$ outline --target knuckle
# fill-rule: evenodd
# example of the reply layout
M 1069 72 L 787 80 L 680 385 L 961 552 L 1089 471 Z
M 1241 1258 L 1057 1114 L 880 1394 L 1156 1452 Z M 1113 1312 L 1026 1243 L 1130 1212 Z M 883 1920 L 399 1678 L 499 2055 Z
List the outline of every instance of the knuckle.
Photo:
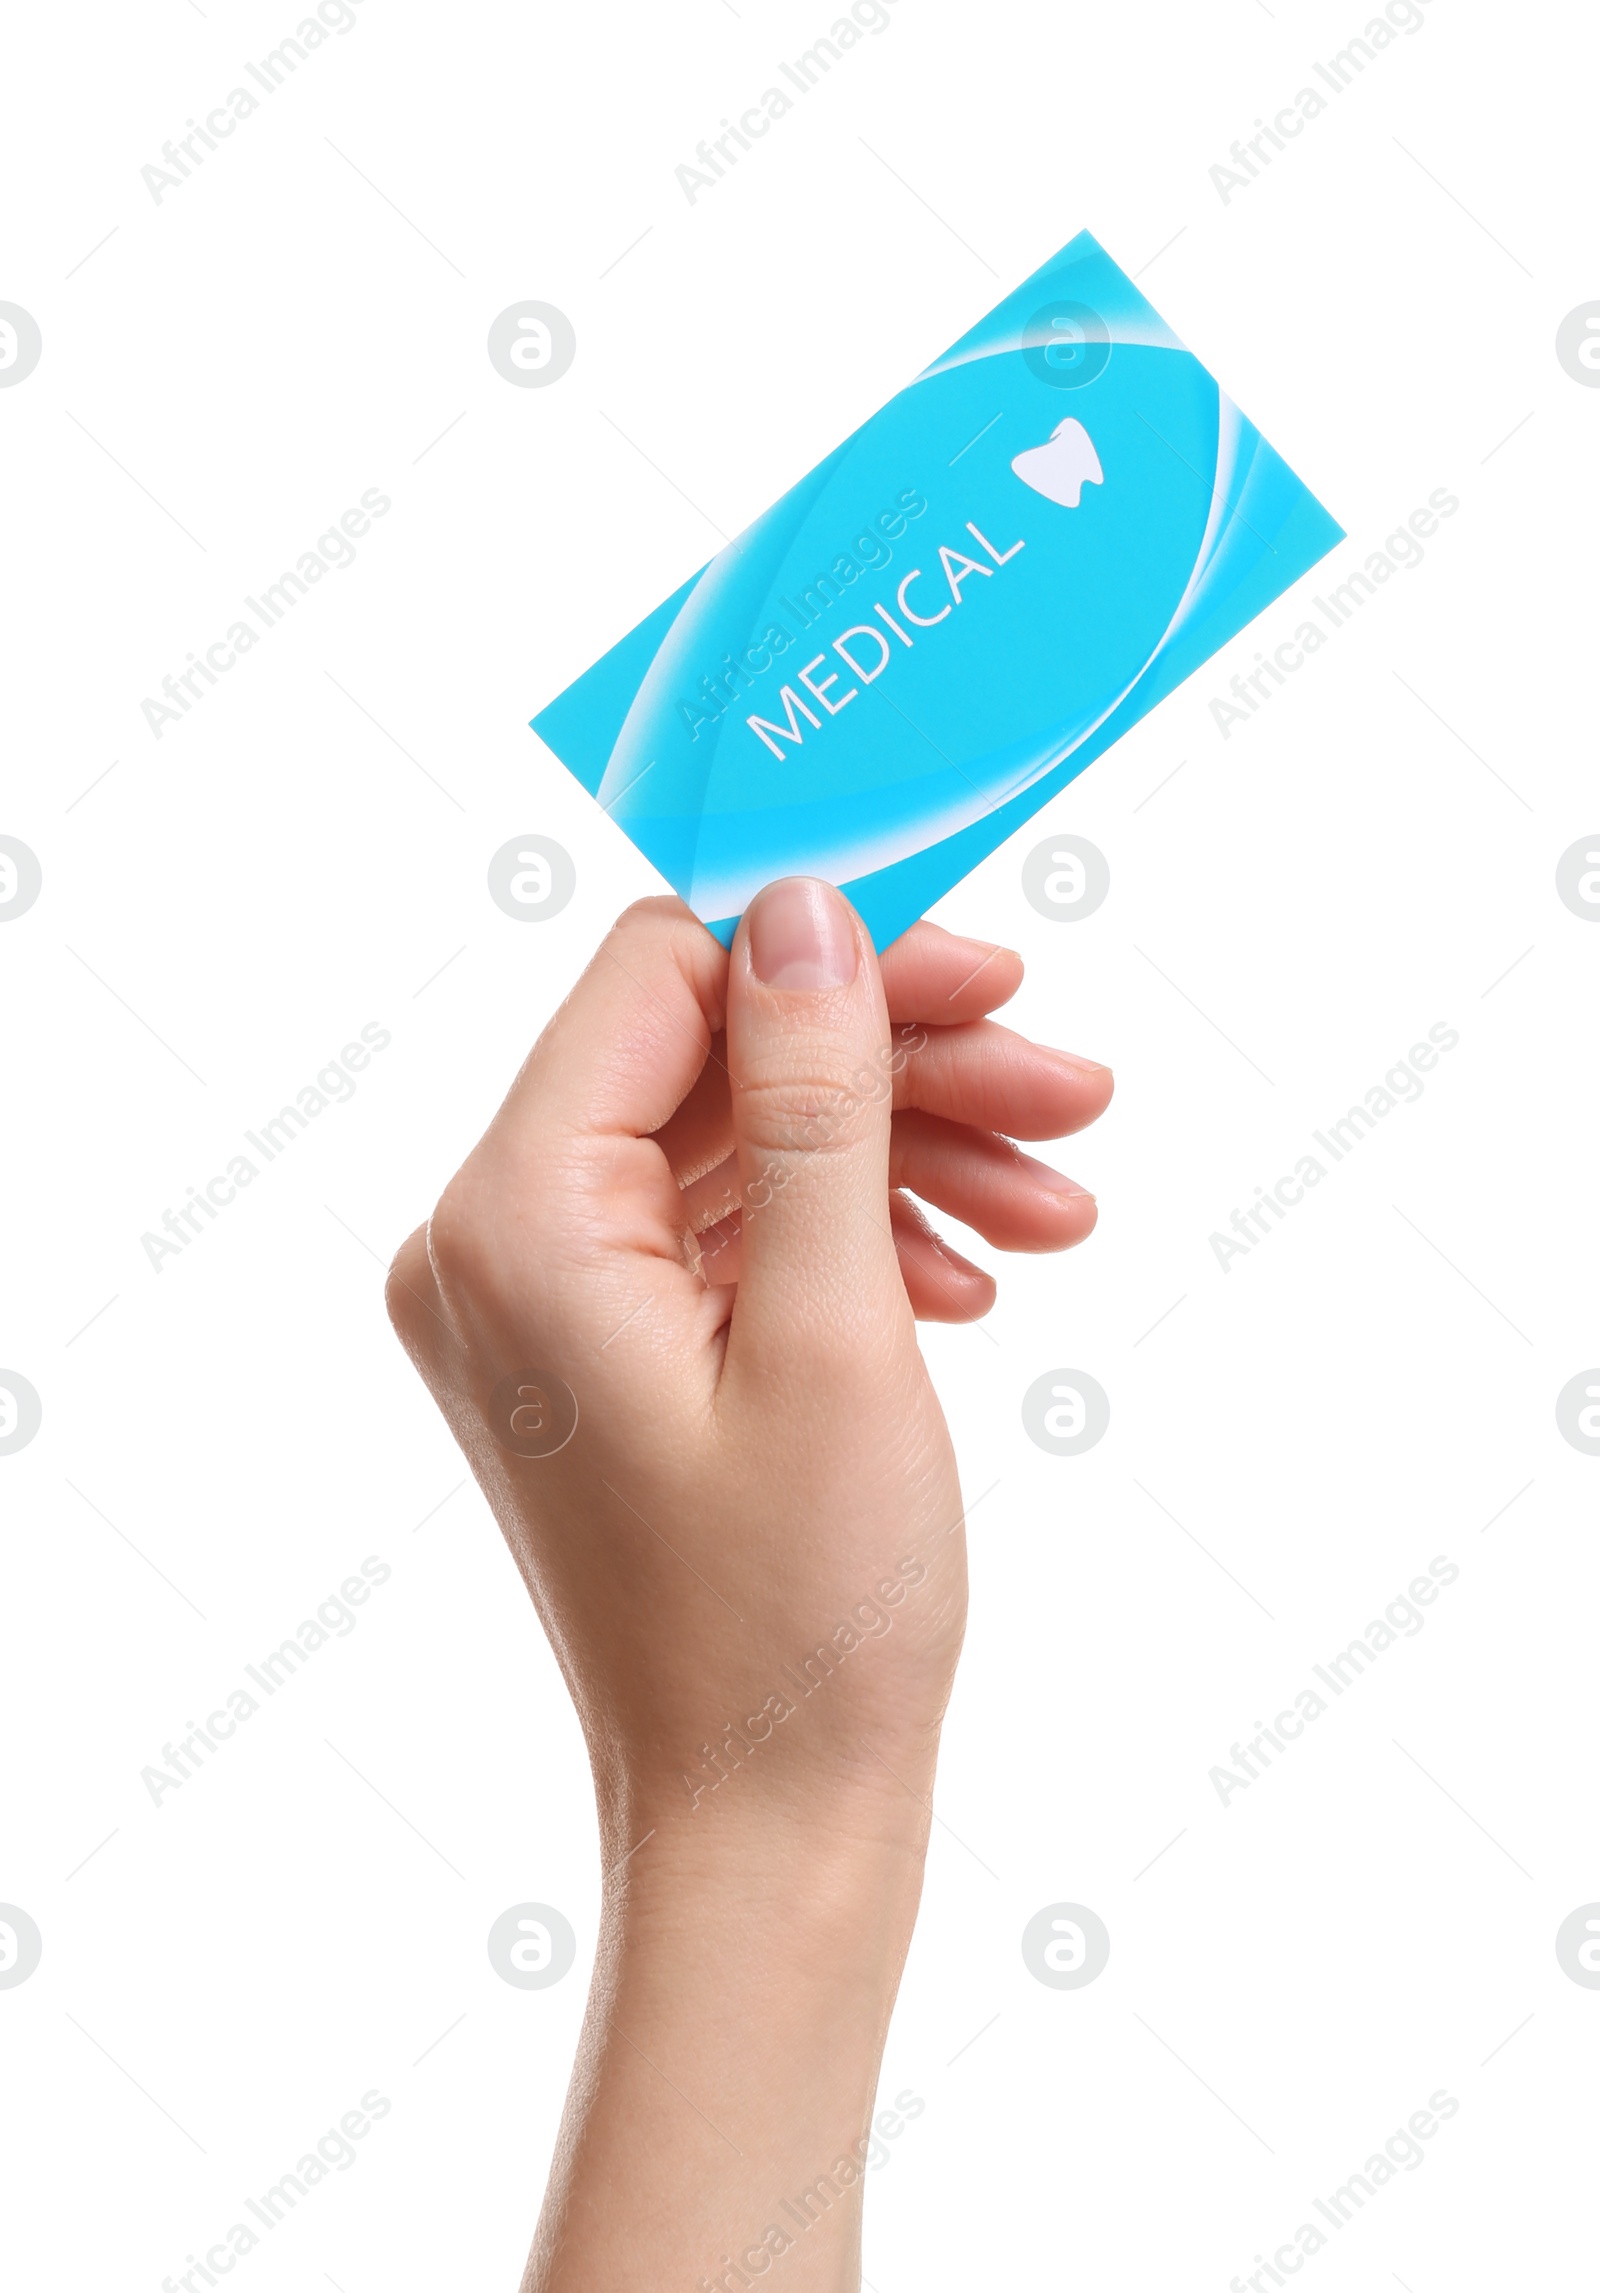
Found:
M 873 1133 L 878 1109 L 888 1103 L 890 1078 L 870 1061 L 851 1068 L 831 1069 L 807 1063 L 765 1076 L 745 1077 L 737 1095 L 740 1132 L 747 1145 L 776 1155 L 848 1150 Z
M 425 1228 L 417 1228 L 398 1248 L 385 1275 L 384 1302 L 390 1324 L 406 1350 L 416 1358 L 428 1335 L 427 1325 L 433 1310 L 430 1302 L 437 1292 L 428 1257 Z
M 649 895 L 633 902 L 616 916 L 612 926 L 613 933 L 625 933 L 655 921 L 676 922 L 691 913 L 681 899 L 672 894 Z
M 493 1266 L 492 1221 L 467 1167 L 447 1184 L 426 1227 L 426 1256 L 442 1289 L 473 1294 L 486 1284 Z

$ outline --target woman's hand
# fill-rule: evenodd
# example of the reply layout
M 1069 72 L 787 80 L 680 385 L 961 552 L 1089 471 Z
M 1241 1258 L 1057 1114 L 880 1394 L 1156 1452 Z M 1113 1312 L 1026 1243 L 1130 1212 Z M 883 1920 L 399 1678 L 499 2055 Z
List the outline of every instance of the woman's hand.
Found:
M 886 952 L 881 967 L 890 1041 L 852 1087 L 885 1095 L 892 1106 L 887 1213 L 913 1309 L 920 1320 L 966 1321 L 985 1313 L 996 1295 L 992 1278 L 938 1240 L 909 1196 L 955 1216 L 998 1248 L 1022 1251 L 1055 1251 L 1085 1239 L 1096 1221 L 1093 1195 L 1010 1143 L 1067 1136 L 1095 1120 L 1110 1100 L 1113 1078 L 1103 1066 L 1031 1043 L 986 1019 L 1018 991 L 1024 968 L 1015 952 L 949 934 L 933 923 L 919 922 Z M 683 1191 L 686 1219 L 702 1243 L 708 1282 L 737 1281 L 741 1217 L 752 1203 L 741 1200 L 725 1036 L 719 1033 L 690 1093 L 656 1136 Z M 825 1094 L 812 1115 L 811 1133 L 820 1140 L 837 1120 L 837 1108 Z
M 937 1739 L 960 1645 L 967 1596 L 960 1491 L 947 1431 L 916 1343 L 913 1312 L 967 1320 L 992 1301 L 990 1278 L 937 1243 L 897 1189 L 911 1187 L 1006 1248 L 1060 1248 L 1089 1231 L 1094 1205 L 1005 1142 L 1079 1128 L 1106 1105 L 1109 1074 L 1019 1041 L 981 1016 L 1016 990 L 1019 960 L 919 925 L 879 965 L 864 927 L 828 886 L 792 878 L 757 897 L 727 955 L 676 900 L 629 910 L 535 1047 L 489 1130 L 394 1264 L 390 1312 L 500 1519 L 570 1687 L 589 1745 L 600 1811 L 606 1902 L 584 2045 L 528 2278 L 538 2291 L 723 2282 L 722 2255 L 752 2283 L 783 2253 L 785 2289 L 855 2285 L 860 2167 L 881 2047 L 917 1903 Z M 803 2228 L 778 2202 L 821 2176 L 835 2192 Z

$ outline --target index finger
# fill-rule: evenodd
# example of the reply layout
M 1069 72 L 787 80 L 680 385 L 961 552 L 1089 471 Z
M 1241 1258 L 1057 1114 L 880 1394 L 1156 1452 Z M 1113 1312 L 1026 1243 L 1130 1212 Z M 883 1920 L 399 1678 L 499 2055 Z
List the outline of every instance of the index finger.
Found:
M 950 1026 L 985 1016 L 1011 1000 L 1023 982 L 1023 960 L 1014 950 L 954 934 L 923 918 L 883 951 L 881 965 L 886 999 L 891 1021 Z
M 724 1023 L 729 955 L 679 899 L 665 896 L 639 901 L 621 916 L 532 1049 L 490 1127 L 489 1136 L 519 1160 L 553 1138 L 639 1138 L 659 1129 L 689 1093 Z

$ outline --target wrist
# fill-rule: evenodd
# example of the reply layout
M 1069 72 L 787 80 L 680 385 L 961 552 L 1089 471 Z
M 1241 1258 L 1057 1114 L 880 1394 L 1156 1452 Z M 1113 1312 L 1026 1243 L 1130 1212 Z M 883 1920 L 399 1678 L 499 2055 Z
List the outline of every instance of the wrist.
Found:
M 884 1838 L 882 1820 L 854 1807 L 828 1814 L 745 1810 L 737 1823 L 666 1822 L 608 1871 L 594 1979 L 569 2124 L 527 2285 L 545 2293 L 625 2280 L 630 2248 L 611 2205 L 578 2194 L 626 2183 L 660 2233 L 654 2281 L 663 2285 L 725 2282 L 724 2256 L 741 2256 L 750 2281 L 785 2252 L 791 2293 L 828 2293 L 858 2282 L 860 2203 L 880 2061 L 921 1889 L 923 1838 Z
M 908 1802 L 911 1818 L 885 1822 L 882 1808 L 854 1806 L 810 1813 L 757 1805 L 720 1821 L 670 1817 L 641 1835 L 636 1848 L 608 1866 L 602 1888 L 605 1927 L 632 1951 L 662 1956 L 703 1947 L 711 1937 L 752 1961 L 767 1957 L 798 1965 L 808 1981 L 887 1985 L 892 1993 L 915 1922 L 923 1879 L 929 1818 L 921 1806 Z
M 897 1982 L 919 1905 L 932 1814 L 927 1799 L 884 1772 L 864 1787 L 774 1791 L 751 1779 L 691 1808 L 634 1794 L 601 1809 L 604 1918 L 634 1946 L 666 1951 L 679 1938 L 714 1933 L 737 1941 L 742 1953 L 811 1954 L 821 1966 Z

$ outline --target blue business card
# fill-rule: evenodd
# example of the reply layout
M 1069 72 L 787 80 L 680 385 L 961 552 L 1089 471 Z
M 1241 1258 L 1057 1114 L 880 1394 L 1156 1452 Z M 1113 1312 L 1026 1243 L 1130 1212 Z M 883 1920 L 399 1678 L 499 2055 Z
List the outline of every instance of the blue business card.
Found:
M 813 874 L 843 887 L 882 948 L 1344 537 L 1338 525 L 1089 234 L 1080 233 L 536 716 L 532 726 L 725 945 L 754 891 L 784 873 Z

